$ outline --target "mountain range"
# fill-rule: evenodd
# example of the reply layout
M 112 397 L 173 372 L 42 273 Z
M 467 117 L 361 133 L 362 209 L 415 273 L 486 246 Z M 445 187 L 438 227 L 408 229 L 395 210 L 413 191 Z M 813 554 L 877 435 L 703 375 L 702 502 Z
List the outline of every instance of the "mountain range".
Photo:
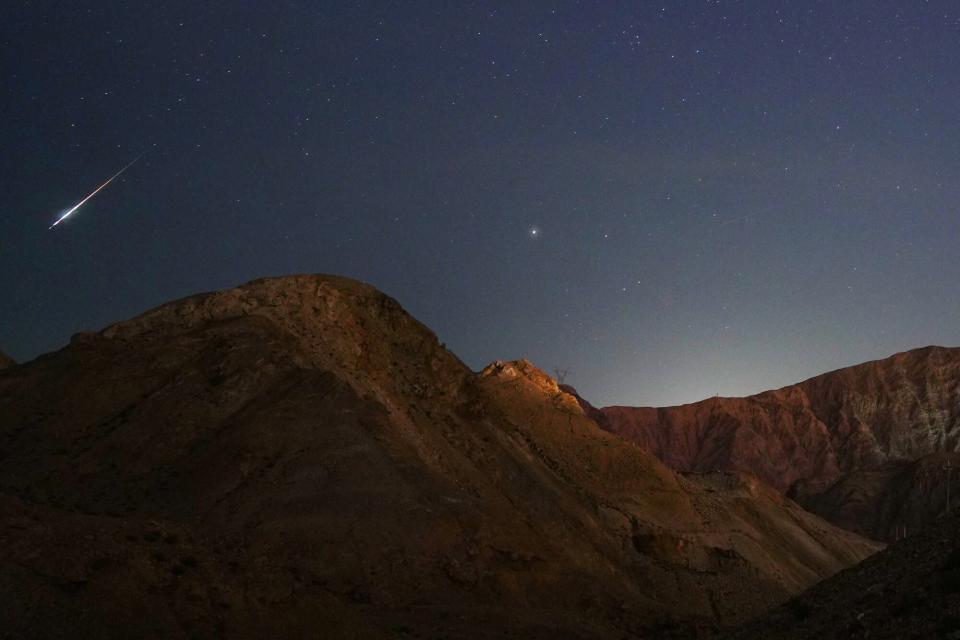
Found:
M 953 455 L 958 350 L 931 348 L 825 375 L 794 386 L 745 399 L 718 398 L 670 409 L 595 408 L 526 360 L 498 361 L 474 373 L 394 300 L 366 284 L 334 276 L 308 275 L 266 279 L 172 302 L 97 332 L 76 334 L 64 349 L 0 369 L 0 609 L 7 637 L 317 637 L 382 638 L 694 638 L 747 623 L 883 548 L 874 532 L 904 520 L 911 531 L 939 515 L 939 470 Z
M 894 540 L 905 527 L 908 532 L 933 520 L 947 509 L 948 467 L 956 468 L 960 461 L 955 455 L 960 437 L 960 348 L 927 347 L 825 374 L 794 385 L 744 398 L 710 398 L 693 404 L 664 408 L 606 407 L 599 410 L 580 400 L 588 414 L 607 430 L 639 444 L 675 470 L 696 471 L 724 469 L 746 471 L 796 500 L 799 504 L 841 526 L 880 540 Z

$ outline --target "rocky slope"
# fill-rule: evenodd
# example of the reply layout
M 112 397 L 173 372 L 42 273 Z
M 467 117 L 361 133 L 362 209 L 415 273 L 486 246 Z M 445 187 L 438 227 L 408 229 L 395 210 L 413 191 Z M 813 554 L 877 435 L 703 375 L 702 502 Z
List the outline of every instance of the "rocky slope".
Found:
M 0 350 L 0 370 L 10 367 L 16 364 L 14 360 L 5 354 Z
M 702 471 L 724 469 L 747 471 L 798 500 L 801 504 L 870 536 L 888 540 L 897 526 L 918 527 L 945 507 L 946 472 L 926 463 L 918 476 L 894 471 L 928 456 L 957 451 L 960 434 L 960 348 L 928 347 L 818 376 L 799 384 L 745 398 L 713 398 L 689 405 L 668 408 L 584 407 L 604 428 L 642 445 L 674 469 Z M 891 504 L 891 495 L 922 499 L 925 504 Z M 880 509 L 887 517 L 873 519 L 856 516 Z M 842 495 L 851 496 L 850 505 L 843 505 Z
M 757 621 L 722 637 L 727 640 L 752 640 L 760 637 L 769 640 L 841 640 L 868 638 L 875 640 L 946 639 L 960 638 L 960 515 L 953 511 L 949 517 L 938 520 L 917 535 L 908 537 L 862 563 L 823 582 Z
M 931 454 L 912 461 L 895 460 L 869 469 L 852 471 L 820 493 L 800 497 L 806 507 L 843 528 L 863 531 L 874 538 L 893 540 L 906 535 L 935 520 L 945 512 L 948 504 L 957 505 L 960 500 L 958 481 L 960 475 L 954 475 L 960 464 L 960 452 Z M 953 486 L 948 488 L 947 476 L 950 472 Z
M 65 349 L 0 372 L 0 615 L 8 637 L 315 637 L 319 628 L 339 637 L 598 637 L 669 634 L 736 623 L 876 551 L 877 545 L 829 525 L 749 476 L 727 473 L 678 475 L 640 448 L 602 431 L 553 380 L 525 361 L 498 363 L 475 375 L 389 297 L 354 281 L 324 275 L 259 280 L 239 288 L 179 300 L 97 333 L 77 335 Z

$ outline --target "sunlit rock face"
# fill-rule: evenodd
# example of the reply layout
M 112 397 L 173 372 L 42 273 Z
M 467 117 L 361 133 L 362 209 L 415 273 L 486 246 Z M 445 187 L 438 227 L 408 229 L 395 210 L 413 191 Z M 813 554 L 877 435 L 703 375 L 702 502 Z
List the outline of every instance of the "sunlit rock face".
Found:
M 471 371 L 391 298 L 364 284 L 329 276 L 298 276 L 255 281 L 239 288 L 181 299 L 95 333 L 78 334 L 65 349 L 0 372 L 0 617 L 14 637 L 316 637 L 393 637 L 415 633 L 428 637 L 609 638 L 737 623 L 876 551 L 880 546 L 807 513 L 760 481 L 737 474 L 678 474 L 638 446 L 601 430 L 554 380 L 525 360 L 496 363 L 479 374 Z
M 885 540 L 899 525 L 920 525 L 941 511 L 945 501 L 946 472 L 929 463 L 906 475 L 889 472 L 929 456 L 957 451 L 960 440 L 960 348 L 929 347 L 898 354 L 893 357 L 831 372 L 798 384 L 744 398 L 711 398 L 694 404 L 657 409 L 625 407 L 585 408 L 604 428 L 640 444 L 674 469 L 701 471 L 728 469 L 747 471 L 836 522 Z M 866 516 L 870 511 L 881 511 L 883 517 Z M 850 491 L 838 491 L 841 480 Z M 917 481 L 915 489 L 902 484 Z

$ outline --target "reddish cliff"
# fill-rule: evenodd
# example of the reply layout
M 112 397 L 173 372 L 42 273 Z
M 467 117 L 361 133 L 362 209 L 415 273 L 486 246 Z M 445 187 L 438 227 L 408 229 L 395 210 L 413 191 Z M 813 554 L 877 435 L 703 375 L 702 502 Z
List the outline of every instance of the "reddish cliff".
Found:
M 960 433 L 960 348 L 927 347 L 815 377 L 799 384 L 745 398 L 713 398 L 689 405 L 656 409 L 623 407 L 586 408 L 605 429 L 641 444 L 674 469 L 702 471 L 724 469 L 748 471 L 816 510 L 827 504 L 817 497 L 850 473 L 880 470 L 935 454 L 957 450 Z M 860 531 L 884 538 L 899 524 L 921 525 L 921 515 L 941 510 L 944 493 L 898 489 L 898 494 L 932 502 L 921 508 L 890 508 L 887 513 L 914 513 L 909 523 L 898 523 L 894 517 L 868 522 L 846 514 L 839 488 L 833 491 L 828 516 Z M 851 499 L 851 509 L 865 511 L 873 507 L 855 507 L 855 502 L 872 504 L 889 491 L 884 484 L 860 482 L 857 500 Z M 934 471 L 924 474 L 935 485 Z

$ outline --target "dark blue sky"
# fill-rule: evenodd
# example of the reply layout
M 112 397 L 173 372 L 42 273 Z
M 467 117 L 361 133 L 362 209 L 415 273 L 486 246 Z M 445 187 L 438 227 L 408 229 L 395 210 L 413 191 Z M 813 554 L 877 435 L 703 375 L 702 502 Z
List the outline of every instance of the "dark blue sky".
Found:
M 1 7 L 3 99 L 0 211 L 0 348 L 22 361 L 63 345 L 77 330 L 94 330 L 170 299 L 267 275 L 322 271 L 360 278 L 393 295 L 475 369 L 494 359 L 527 357 L 544 368 L 570 368 L 569 381 L 596 404 L 669 404 L 781 386 L 830 369 L 929 344 L 960 345 L 960 215 L 960 6 L 953 2 L 263 2 L 22 2 Z M 58 227 L 47 230 L 57 216 L 146 149 L 145 157 Z

